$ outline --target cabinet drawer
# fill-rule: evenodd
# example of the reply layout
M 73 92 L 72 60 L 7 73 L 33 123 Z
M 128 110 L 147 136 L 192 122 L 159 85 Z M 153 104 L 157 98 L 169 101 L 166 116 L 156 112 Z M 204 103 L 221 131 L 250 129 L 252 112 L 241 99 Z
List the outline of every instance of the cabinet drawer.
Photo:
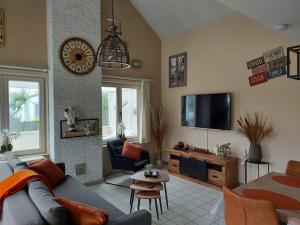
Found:
M 169 171 L 175 173 L 180 173 L 179 170 L 179 160 L 169 160 L 168 167 Z
M 225 182 L 224 181 L 224 176 L 223 172 L 215 171 L 217 170 L 208 169 L 208 182 L 221 186 L 223 186 Z

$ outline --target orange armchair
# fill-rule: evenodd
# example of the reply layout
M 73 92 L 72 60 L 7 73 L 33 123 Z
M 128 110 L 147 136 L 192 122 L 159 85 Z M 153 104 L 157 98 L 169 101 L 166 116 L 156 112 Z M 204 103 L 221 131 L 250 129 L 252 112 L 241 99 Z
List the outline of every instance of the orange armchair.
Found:
M 280 223 L 273 205 L 271 201 L 260 200 L 256 200 L 243 197 L 235 193 L 228 189 L 229 188 L 223 187 L 224 195 L 225 217 L 226 225 L 279 225 Z
M 300 162 L 292 160 L 290 160 L 289 162 L 288 160 L 288 164 L 286 170 L 286 175 L 296 176 L 300 177 Z

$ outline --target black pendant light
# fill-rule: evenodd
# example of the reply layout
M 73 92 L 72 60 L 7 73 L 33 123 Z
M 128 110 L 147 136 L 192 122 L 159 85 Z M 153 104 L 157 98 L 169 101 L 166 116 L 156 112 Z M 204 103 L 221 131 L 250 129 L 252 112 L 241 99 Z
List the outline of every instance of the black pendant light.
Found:
M 108 30 L 107 31 L 109 34 L 102 42 L 98 48 L 97 53 L 97 60 L 98 66 L 102 68 L 113 69 L 126 69 L 130 68 L 130 61 L 129 54 L 126 45 L 126 43 L 118 36 L 121 35 L 120 22 L 119 23 L 119 28 L 116 24 L 116 21 L 114 17 L 114 0 L 112 0 L 112 19 L 108 21 L 111 23 Z

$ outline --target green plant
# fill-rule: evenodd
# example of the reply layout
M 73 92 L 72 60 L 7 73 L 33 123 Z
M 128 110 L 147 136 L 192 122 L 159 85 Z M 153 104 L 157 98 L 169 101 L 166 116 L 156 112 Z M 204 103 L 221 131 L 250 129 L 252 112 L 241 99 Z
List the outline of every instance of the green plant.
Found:
M 241 115 L 237 121 L 238 124 L 237 131 L 243 135 L 247 137 L 251 144 L 261 144 L 264 138 L 271 135 L 273 131 L 273 126 L 267 121 L 267 117 L 264 116 L 263 113 L 257 112 L 256 111 L 252 117 L 248 112 L 242 117 Z
M 147 164 L 146 163 L 145 168 L 147 171 L 151 171 L 153 167 L 152 164 Z
M 22 110 L 24 105 L 33 97 L 35 97 L 35 95 L 30 95 L 23 89 L 22 88 L 21 92 L 13 92 L 9 94 L 9 100 L 10 98 L 9 105 L 12 110 L 11 115 L 13 117 L 19 112 Z

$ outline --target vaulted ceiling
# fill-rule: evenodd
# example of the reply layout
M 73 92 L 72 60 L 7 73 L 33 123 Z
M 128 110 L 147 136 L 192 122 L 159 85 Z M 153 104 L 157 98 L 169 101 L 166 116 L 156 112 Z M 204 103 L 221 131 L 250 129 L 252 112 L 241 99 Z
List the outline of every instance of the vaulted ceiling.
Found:
M 177 33 L 186 31 L 192 28 L 200 26 L 210 21 L 215 20 L 224 16 L 230 13 L 231 9 L 217 2 L 217 0 L 130 0 L 131 2 L 152 28 L 156 33 L 161 38 L 170 36 Z
M 287 23 L 291 26 L 286 30 L 281 33 L 292 40 L 300 40 L 300 0 L 130 0 L 131 2 L 152 28 L 156 32 L 158 36 L 162 38 L 170 36 L 180 32 L 183 32 L 202 25 L 208 22 L 219 19 L 235 10 L 242 14 L 275 30 L 276 25 Z

